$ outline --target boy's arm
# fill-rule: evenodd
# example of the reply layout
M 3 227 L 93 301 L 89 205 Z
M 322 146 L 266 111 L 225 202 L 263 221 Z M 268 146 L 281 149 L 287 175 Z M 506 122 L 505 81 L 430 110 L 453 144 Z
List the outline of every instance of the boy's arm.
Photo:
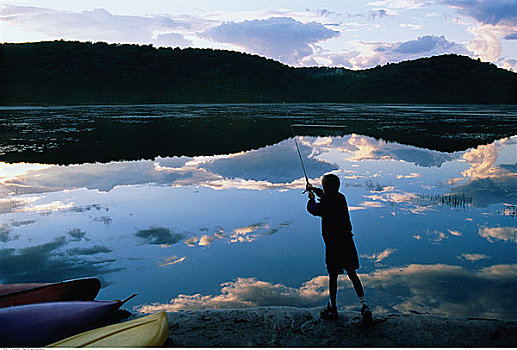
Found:
M 306 187 L 306 189 L 307 191 L 315 193 L 319 198 L 323 198 L 324 197 L 324 193 L 322 189 L 315 187 L 309 184 Z
M 321 216 L 321 204 L 316 202 L 315 200 L 315 196 L 313 192 L 309 192 L 309 200 L 307 204 L 307 211 L 311 214 L 315 216 Z

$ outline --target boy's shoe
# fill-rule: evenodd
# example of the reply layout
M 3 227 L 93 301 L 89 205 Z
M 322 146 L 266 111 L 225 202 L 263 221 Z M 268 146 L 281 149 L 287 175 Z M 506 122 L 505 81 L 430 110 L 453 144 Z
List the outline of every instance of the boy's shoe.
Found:
M 333 308 L 329 306 L 331 305 L 327 305 L 325 308 L 324 307 L 320 313 L 320 315 L 321 317 L 326 319 L 335 320 L 339 319 L 337 308 Z
M 373 322 L 372 312 L 370 310 L 368 306 L 369 305 L 363 305 L 361 311 L 362 319 L 362 323 L 365 324 L 372 324 Z

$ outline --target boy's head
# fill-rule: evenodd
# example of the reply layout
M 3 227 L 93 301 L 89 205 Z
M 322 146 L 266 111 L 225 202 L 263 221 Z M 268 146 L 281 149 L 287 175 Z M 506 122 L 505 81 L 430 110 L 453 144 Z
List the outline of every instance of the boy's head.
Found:
M 328 194 L 333 193 L 335 193 L 339 191 L 340 182 L 339 177 L 333 174 L 325 174 L 322 179 L 322 183 L 323 191 Z

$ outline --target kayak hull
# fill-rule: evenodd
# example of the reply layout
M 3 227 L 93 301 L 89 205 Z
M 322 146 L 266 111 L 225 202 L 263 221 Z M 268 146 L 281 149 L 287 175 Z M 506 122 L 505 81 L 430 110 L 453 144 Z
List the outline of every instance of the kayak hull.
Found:
M 82 301 L 41 303 L 0 308 L 0 347 L 41 347 L 56 341 L 100 326 L 109 319 L 122 304 L 122 301 Z
M 97 278 L 83 278 L 56 283 L 47 283 L 35 284 L 37 283 L 23 284 L 0 285 L 0 308 L 4 307 L 29 304 L 37 303 L 61 301 L 89 301 L 94 300 L 101 288 L 101 281 Z
M 141 347 L 156 347 L 163 346 L 168 336 L 168 321 L 166 312 L 162 311 L 147 316 L 121 323 L 110 325 L 79 334 L 62 340 L 46 346 L 47 347 L 64 347 L 68 348 L 89 347 L 101 348 L 118 347 L 128 348 Z

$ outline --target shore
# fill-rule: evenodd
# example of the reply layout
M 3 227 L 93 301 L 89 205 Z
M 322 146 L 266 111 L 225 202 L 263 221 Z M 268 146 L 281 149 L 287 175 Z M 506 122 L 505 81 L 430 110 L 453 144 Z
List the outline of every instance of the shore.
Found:
M 320 318 L 318 308 L 310 309 L 287 307 L 261 307 L 248 309 L 168 312 L 169 326 L 169 338 L 164 347 L 513 347 L 517 346 L 517 320 L 509 321 L 472 318 L 461 318 L 420 314 L 390 314 L 374 315 L 374 323 L 370 328 L 360 325 L 361 315 L 356 312 L 339 312 L 340 320 L 333 321 Z

